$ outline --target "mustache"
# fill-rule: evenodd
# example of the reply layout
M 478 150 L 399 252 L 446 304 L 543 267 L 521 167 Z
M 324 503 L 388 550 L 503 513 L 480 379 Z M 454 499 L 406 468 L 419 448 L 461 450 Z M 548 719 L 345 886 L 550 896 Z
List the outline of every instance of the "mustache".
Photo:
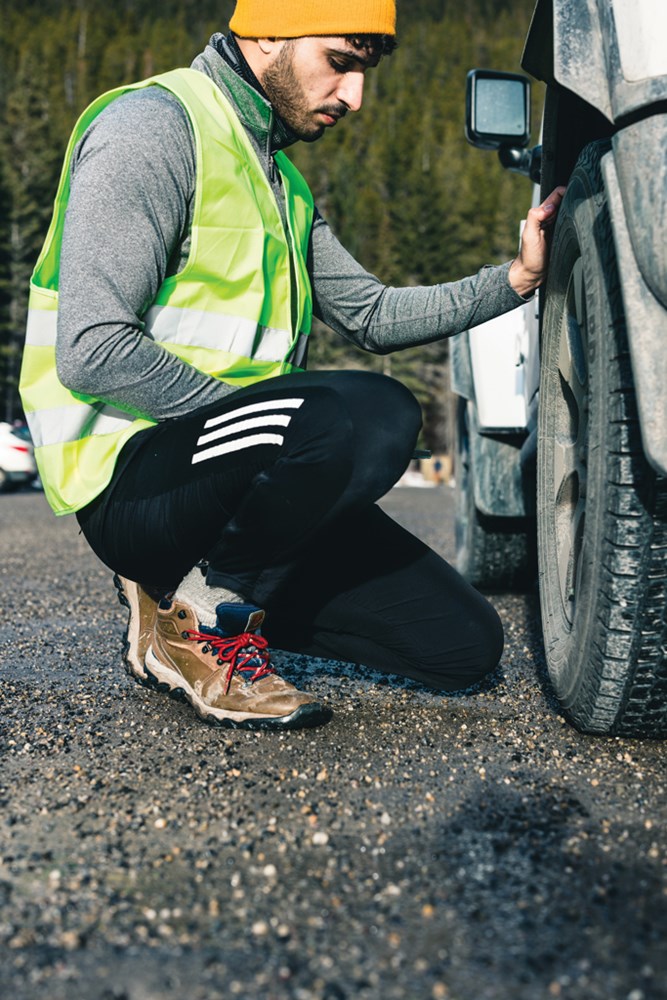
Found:
M 337 119 L 343 118 L 346 114 L 348 109 L 344 104 L 329 104 L 318 108 L 316 112 L 328 115 Z

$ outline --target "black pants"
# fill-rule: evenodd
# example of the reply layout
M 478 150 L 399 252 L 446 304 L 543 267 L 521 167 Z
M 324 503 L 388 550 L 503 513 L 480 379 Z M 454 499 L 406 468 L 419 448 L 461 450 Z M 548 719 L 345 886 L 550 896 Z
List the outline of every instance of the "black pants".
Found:
M 415 678 L 437 688 L 454 691 L 479 679 L 496 665 L 502 650 L 502 628 L 494 609 L 441 558 L 384 514 L 374 503 L 392 487 L 409 463 L 420 425 L 420 407 L 401 383 L 379 375 L 359 372 L 315 372 L 283 376 L 237 391 L 226 401 L 139 433 L 123 449 L 111 485 L 78 515 L 84 535 L 100 558 L 120 574 L 165 591 L 174 588 L 199 559 L 208 560 L 208 583 L 234 590 L 268 611 L 263 634 L 278 648 L 356 662 Z

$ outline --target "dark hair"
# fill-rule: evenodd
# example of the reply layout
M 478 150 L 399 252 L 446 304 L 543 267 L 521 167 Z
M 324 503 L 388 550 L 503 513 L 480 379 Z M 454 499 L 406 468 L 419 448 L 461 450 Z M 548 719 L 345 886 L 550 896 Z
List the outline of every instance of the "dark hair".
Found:
M 361 52 L 370 57 L 390 55 L 396 48 L 397 42 L 394 36 L 381 34 L 365 34 L 361 35 L 347 35 L 339 36 L 346 39 L 357 51 Z M 306 36 L 287 37 L 284 40 L 286 44 L 292 44 L 299 40 L 300 37 L 308 37 Z
M 390 55 L 396 47 L 397 43 L 394 36 L 382 34 L 364 34 L 362 35 L 348 35 L 344 36 L 353 46 L 353 47 L 370 55 Z

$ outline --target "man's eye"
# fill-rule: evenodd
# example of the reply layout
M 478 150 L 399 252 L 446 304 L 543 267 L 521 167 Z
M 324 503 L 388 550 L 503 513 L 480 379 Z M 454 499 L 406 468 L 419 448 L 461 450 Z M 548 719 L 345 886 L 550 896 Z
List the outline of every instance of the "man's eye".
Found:
M 330 65 L 334 68 L 336 72 L 343 73 L 348 71 L 348 64 L 334 59 L 330 59 Z

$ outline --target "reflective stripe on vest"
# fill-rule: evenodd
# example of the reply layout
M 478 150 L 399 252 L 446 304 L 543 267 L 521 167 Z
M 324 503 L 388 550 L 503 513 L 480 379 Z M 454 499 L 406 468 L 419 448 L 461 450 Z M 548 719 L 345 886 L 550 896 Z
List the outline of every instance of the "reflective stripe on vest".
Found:
M 182 309 L 171 306 L 153 306 L 146 315 L 146 331 L 156 342 L 178 346 L 223 349 L 231 353 L 260 361 L 278 361 L 285 360 L 298 367 L 304 355 L 307 343 L 307 334 L 300 334 L 293 345 L 291 331 L 262 327 L 247 318 L 208 313 L 202 310 Z
M 182 272 L 165 280 L 143 319 L 145 335 L 199 370 L 238 387 L 300 368 L 304 362 L 312 314 L 312 296 L 306 262 L 313 209 L 312 197 L 302 177 L 282 152 L 274 157 L 283 181 L 289 233 L 287 238 L 275 197 L 248 138 L 226 98 L 209 78 L 195 70 L 179 70 L 103 95 L 84 112 L 74 131 L 67 151 L 51 226 L 31 282 L 30 305 L 20 389 L 47 498 L 57 514 L 79 510 L 109 483 L 118 453 L 130 436 L 155 423 L 65 388 L 57 378 L 55 362 L 60 247 L 69 192 L 69 167 L 75 147 L 93 120 L 109 103 L 127 91 L 153 85 L 164 87 L 180 99 L 190 118 L 195 139 L 197 172 L 189 257 Z
M 244 317 L 235 317 L 210 314 L 202 310 L 184 309 L 168 306 L 152 306 L 145 315 L 146 335 L 166 346 L 198 347 L 224 351 L 251 359 L 276 362 L 286 360 L 293 366 L 299 367 L 307 347 L 307 334 L 300 334 L 292 347 L 292 334 L 286 330 L 278 330 L 262 327 Z M 34 347 L 55 347 L 57 332 L 57 312 L 32 308 L 28 310 L 26 342 Z
M 29 426 L 35 447 L 44 447 L 58 444 L 64 441 L 74 441 L 89 434 L 93 425 L 95 435 L 106 435 L 127 429 L 136 420 L 132 415 L 111 406 L 100 403 L 93 406 L 82 404 L 39 410 L 39 421 L 34 420 L 34 414 L 29 415 Z

